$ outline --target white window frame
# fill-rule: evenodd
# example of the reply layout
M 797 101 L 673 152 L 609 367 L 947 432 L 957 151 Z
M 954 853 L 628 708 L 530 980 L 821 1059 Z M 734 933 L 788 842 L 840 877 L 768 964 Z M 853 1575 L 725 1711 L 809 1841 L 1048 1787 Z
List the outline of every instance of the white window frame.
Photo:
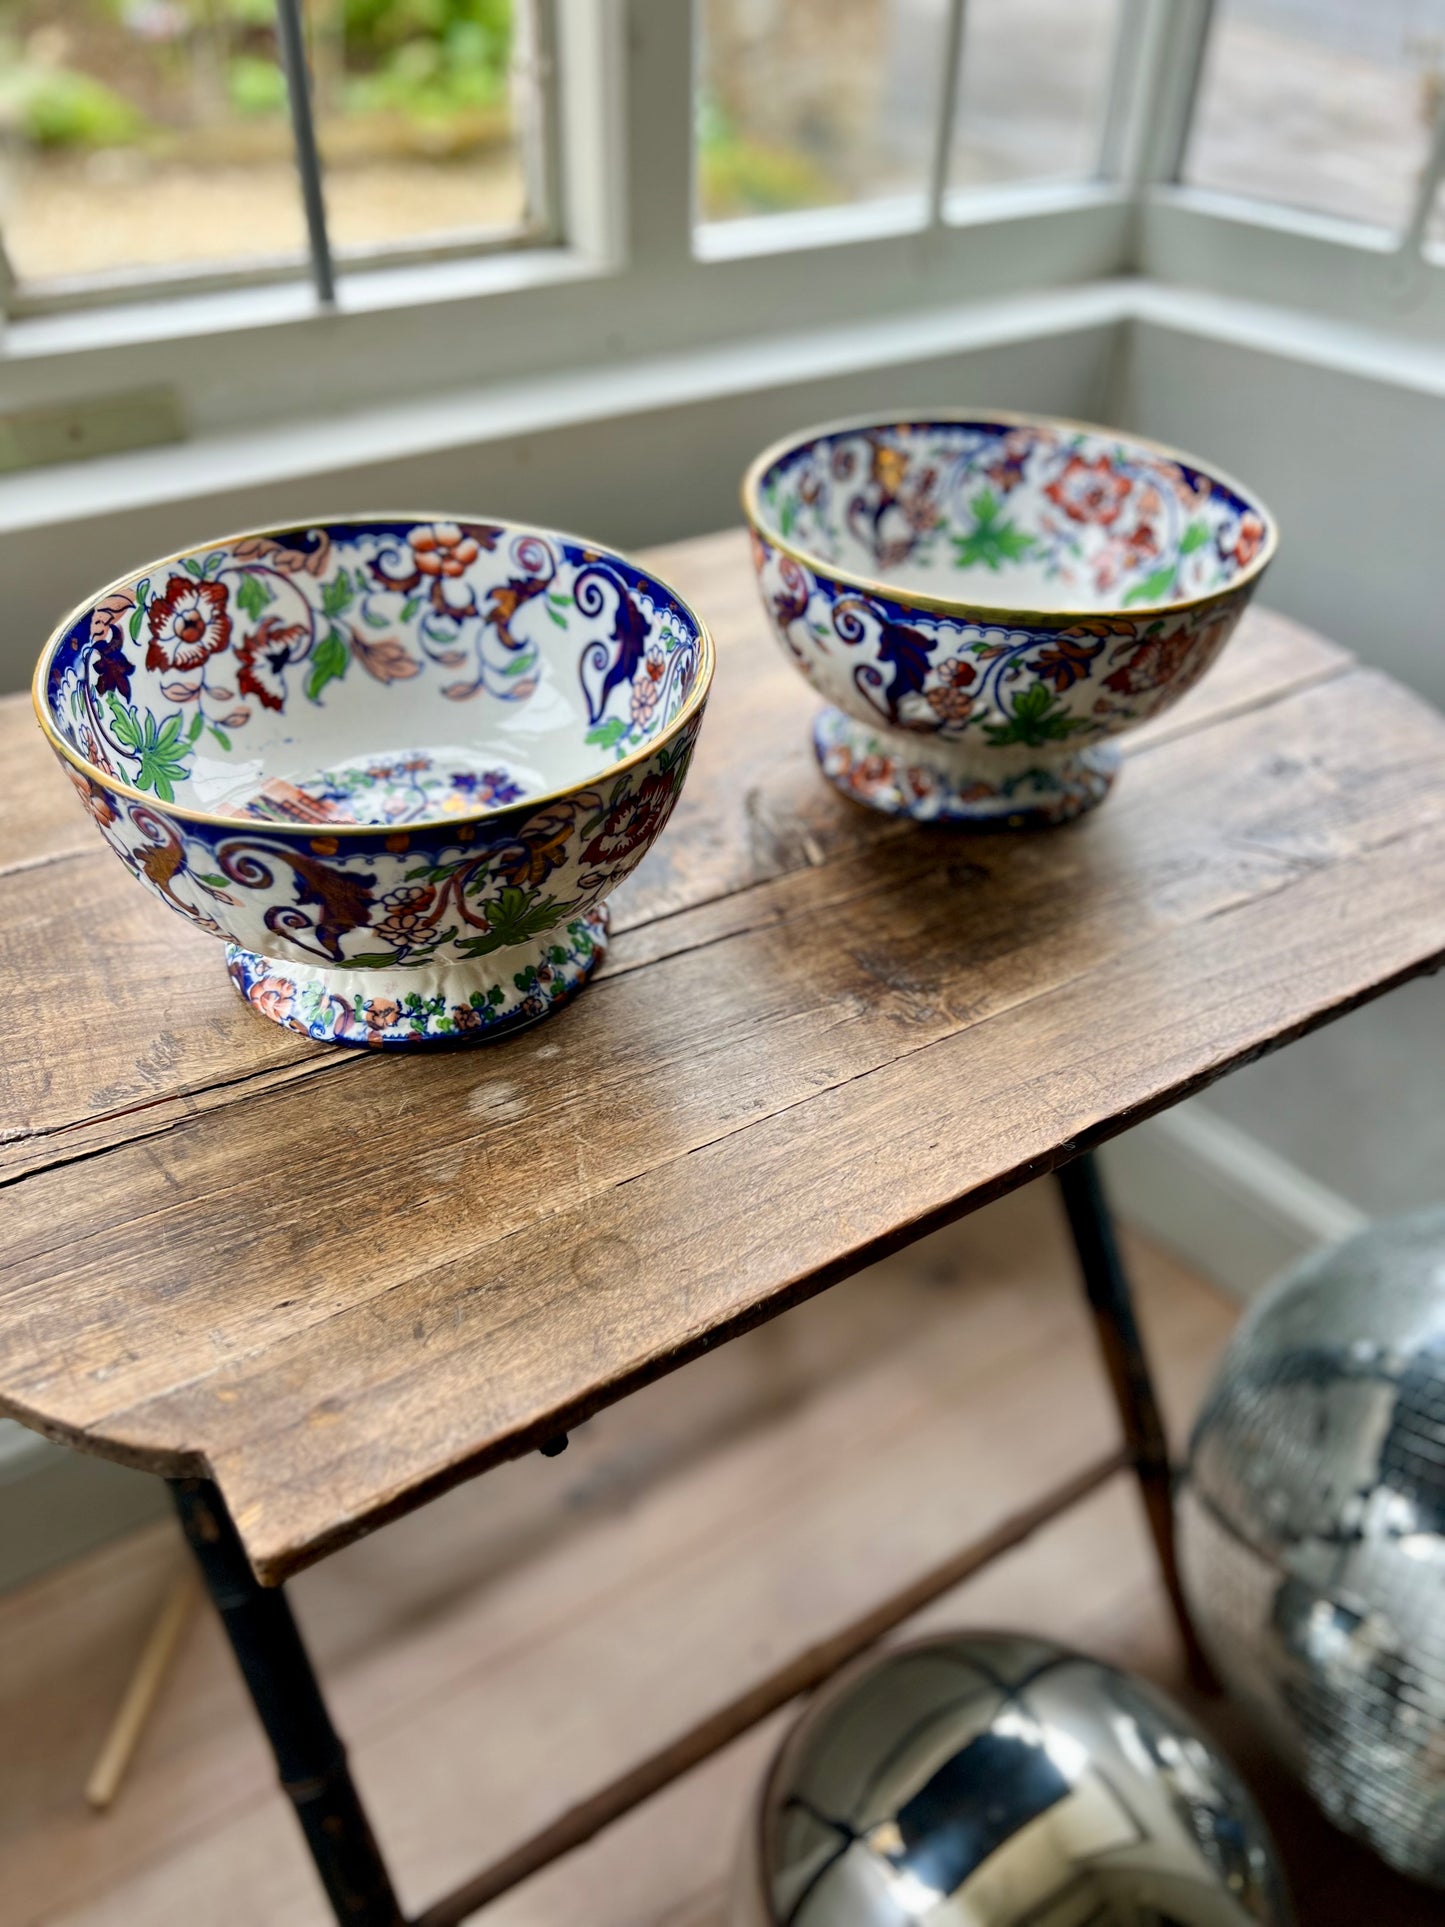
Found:
M 249 256 L 241 261 L 110 270 L 28 287 L 8 263 L 0 231 L 0 318 L 23 319 L 139 301 L 152 304 L 226 290 L 308 281 L 320 306 L 334 307 L 336 272 L 352 274 L 375 268 L 469 258 L 557 245 L 561 238 L 558 196 L 560 113 L 556 95 L 555 0 L 526 0 L 513 57 L 513 75 L 525 81 L 539 123 L 521 129 L 520 158 L 526 181 L 527 217 L 517 226 L 362 245 L 335 244 L 329 234 L 325 202 L 325 170 L 319 152 L 304 43 L 303 0 L 275 0 L 278 57 L 285 74 L 290 127 L 308 243 L 301 252 Z
M 603 367 L 757 337 L 880 321 L 921 310 L 1134 275 L 1438 342 L 1445 322 L 1445 260 L 1421 241 L 1445 161 L 1445 114 L 1411 224 L 1402 236 L 1268 204 L 1242 202 L 1180 185 L 1177 179 L 1210 20 L 1211 0 L 1125 0 L 1098 180 L 961 193 L 945 187 L 954 89 L 945 89 L 928 192 L 908 199 L 698 228 L 694 225 L 694 24 L 691 0 L 555 0 L 557 118 L 564 129 L 554 173 L 562 240 L 446 259 L 394 260 L 343 274 L 333 308 L 297 279 L 45 314 L 15 313 L 0 334 L 0 410 L 168 386 L 192 437 L 372 406 L 466 385 L 495 385 L 582 366 Z M 964 31 L 966 0 L 952 0 L 949 45 Z

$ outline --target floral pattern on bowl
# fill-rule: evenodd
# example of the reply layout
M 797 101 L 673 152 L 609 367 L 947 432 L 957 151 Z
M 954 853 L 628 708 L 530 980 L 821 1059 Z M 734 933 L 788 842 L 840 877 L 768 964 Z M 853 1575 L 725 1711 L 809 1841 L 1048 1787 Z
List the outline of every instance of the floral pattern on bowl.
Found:
M 1059 823 L 1102 800 L 1115 764 L 1104 740 L 1168 707 L 1201 677 L 1231 634 L 1276 546 L 1272 519 L 1254 497 L 1188 458 L 1108 431 L 1024 416 L 957 415 L 918 421 L 852 423 L 808 431 L 764 453 L 747 473 L 743 493 L 763 600 L 780 643 L 829 704 L 814 736 L 823 770 L 849 796 L 891 813 L 984 826 Z
M 232 981 L 261 1014 L 322 1040 L 375 1046 L 473 1040 L 546 1014 L 587 979 L 603 951 L 606 895 L 635 867 L 665 825 L 686 773 L 712 675 L 712 647 L 703 623 L 664 583 L 620 556 L 544 530 L 433 519 L 378 518 L 232 537 L 126 577 L 83 606 L 50 638 L 33 686 L 39 719 L 99 831 L 139 881 L 192 923 L 227 942 Z

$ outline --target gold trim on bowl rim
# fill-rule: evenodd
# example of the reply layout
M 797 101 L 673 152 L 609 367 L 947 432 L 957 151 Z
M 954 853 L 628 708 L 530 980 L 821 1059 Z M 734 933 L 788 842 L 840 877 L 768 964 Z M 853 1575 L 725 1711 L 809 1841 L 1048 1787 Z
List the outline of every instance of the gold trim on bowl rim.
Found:
M 1061 627 L 1113 615 L 1129 618 L 1174 614 L 1204 608 L 1235 594 L 1258 579 L 1278 551 L 1277 519 L 1255 492 L 1235 480 L 1230 474 L 1181 450 L 1146 437 L 1072 419 L 1010 410 L 977 408 L 940 408 L 886 417 L 875 412 L 816 425 L 779 438 L 760 453 L 748 466 L 740 487 L 741 505 L 749 525 L 769 544 L 818 576 L 907 606 L 984 626 Z M 927 426 L 937 423 L 1020 426 L 1079 432 L 1145 450 L 1193 470 L 1231 491 L 1260 517 L 1265 527 L 1265 540 L 1258 555 L 1229 583 L 1196 597 L 1168 602 L 1097 605 L 1081 610 L 1054 609 L 1032 610 L 928 595 L 879 579 L 862 576 L 794 545 L 765 525 L 758 497 L 760 479 L 780 458 L 808 444 L 848 433 Z
M 599 558 L 619 561 L 661 587 L 693 622 L 698 635 L 700 659 L 695 683 L 676 715 L 648 743 L 596 774 L 509 804 L 488 806 L 459 814 L 389 826 L 385 824 L 268 825 L 271 829 L 352 838 L 467 826 L 529 806 L 546 804 L 634 767 L 671 741 L 707 698 L 713 678 L 717 653 L 710 629 L 689 600 L 648 566 L 621 550 L 564 531 L 505 518 L 422 511 L 378 511 L 374 513 L 311 518 L 243 530 L 183 548 L 125 572 L 81 600 L 53 630 L 42 649 L 31 679 L 32 705 L 43 733 L 60 756 L 102 787 L 181 821 L 244 829 L 255 828 L 258 819 L 166 803 L 99 769 L 60 737 L 51 724 L 42 692 L 55 651 L 77 621 L 112 593 L 181 561 L 255 537 L 274 537 L 342 527 L 363 528 L 376 523 L 440 523 L 496 527 L 508 533 L 551 538 Z

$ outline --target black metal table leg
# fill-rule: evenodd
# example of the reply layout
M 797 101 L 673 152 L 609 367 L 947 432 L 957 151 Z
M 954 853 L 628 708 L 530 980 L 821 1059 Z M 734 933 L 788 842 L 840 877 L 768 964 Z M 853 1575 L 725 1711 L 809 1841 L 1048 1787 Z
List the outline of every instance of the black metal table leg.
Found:
M 1112 1217 L 1093 1154 L 1083 1153 L 1056 1171 L 1085 1289 L 1164 1580 L 1194 1683 L 1204 1690 L 1215 1690 L 1215 1679 L 1194 1630 L 1180 1580 L 1174 1531 L 1173 1470 L 1154 1386 L 1136 1320 L 1129 1283 L 1121 1262 Z
M 296 1623 L 281 1589 L 263 1588 L 255 1579 L 219 1489 L 207 1480 L 176 1480 L 170 1483 L 185 1535 L 191 1545 L 276 1758 L 280 1782 L 293 1805 L 337 1921 L 353 1927 L 407 1927 Z

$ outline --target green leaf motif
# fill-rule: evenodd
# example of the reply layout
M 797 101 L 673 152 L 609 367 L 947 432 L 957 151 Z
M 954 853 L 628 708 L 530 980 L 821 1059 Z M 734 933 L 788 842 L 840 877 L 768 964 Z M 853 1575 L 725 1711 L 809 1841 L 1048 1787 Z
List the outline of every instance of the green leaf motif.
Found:
M 954 537 L 956 567 L 969 568 L 981 565 L 996 573 L 1006 562 L 1019 561 L 1035 547 L 1035 537 L 1017 528 L 1011 521 L 1000 520 L 1001 502 L 991 491 L 984 489 L 973 501 L 974 526 L 968 534 Z
M 1153 572 L 1150 576 L 1126 593 L 1123 599 L 1123 606 L 1130 606 L 1142 602 L 1156 600 L 1167 595 L 1174 581 L 1175 565 L 1170 563 Z
M 1014 703 L 1012 715 L 1002 724 L 985 724 L 984 733 L 994 747 L 1014 744 L 1035 747 L 1063 739 L 1090 726 L 1089 719 L 1070 717 L 1056 700 L 1046 684 L 1038 681 L 1019 694 Z
M 186 571 L 198 580 L 202 578 L 204 572 L 201 564 L 191 558 L 185 558 L 183 564 Z
M 1187 528 L 1180 544 L 1180 556 L 1189 554 L 1208 543 L 1209 535 L 1207 525 L 1202 522 L 1195 522 Z
M 316 649 L 305 685 L 305 695 L 314 702 L 318 700 L 322 691 L 331 681 L 343 678 L 350 661 L 350 652 L 346 636 L 338 629 L 332 628 Z
M 526 890 L 510 884 L 502 888 L 497 897 L 481 904 L 487 918 L 488 930 L 484 935 L 471 938 L 460 946 L 470 956 L 481 956 L 495 950 L 534 940 L 570 915 L 575 906 L 559 903 L 550 897 L 543 899 L 538 890 Z
M 243 575 L 236 593 L 237 604 L 252 621 L 258 620 L 264 609 L 275 600 L 273 591 L 261 576 L 249 572 Z
M 334 618 L 342 616 L 349 610 L 357 592 L 349 571 L 343 567 L 336 576 L 324 584 L 321 593 L 321 604 L 324 615 Z
M 621 738 L 627 734 L 630 728 L 630 723 L 622 718 L 612 717 L 590 730 L 584 740 L 586 744 L 599 747 L 606 751 L 615 747 Z
M 209 887 L 223 889 L 227 887 L 228 879 L 221 875 L 214 873 L 197 873 L 197 881 Z
M 135 708 L 125 704 L 112 692 L 107 697 L 107 704 L 111 719 L 112 731 L 117 741 L 128 750 L 139 751 L 142 740 L 141 725 Z
M 133 610 L 129 619 L 128 628 L 130 640 L 133 642 L 137 640 L 145 612 L 142 607 L 138 606 Z
M 229 751 L 231 747 L 231 741 L 226 732 L 214 724 L 209 724 L 211 734 L 223 750 Z
M 565 631 L 568 625 L 565 617 L 547 602 L 544 606 L 548 616 L 558 628 Z
M 151 790 L 162 801 L 174 801 L 174 784 L 187 776 L 188 745 L 180 739 L 182 720 L 178 714 L 168 718 L 165 723 L 158 726 L 153 714 L 147 711 L 139 745 L 140 760 L 135 779 L 137 788 Z
M 403 605 L 400 613 L 402 621 L 409 621 L 414 618 L 421 603 L 421 597 L 413 595 L 408 597 Z
M 199 736 L 204 726 L 204 718 L 199 709 L 193 717 L 187 733 L 187 741 L 193 743 Z

